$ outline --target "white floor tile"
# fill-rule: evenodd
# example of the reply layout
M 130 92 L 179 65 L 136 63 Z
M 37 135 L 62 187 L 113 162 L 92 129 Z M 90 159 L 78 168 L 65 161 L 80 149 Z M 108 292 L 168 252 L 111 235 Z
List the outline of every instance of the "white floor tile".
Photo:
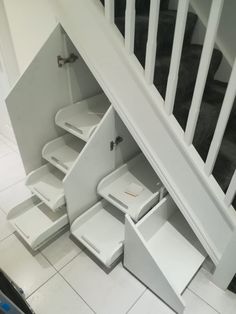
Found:
M 198 295 L 219 312 L 221 313 L 228 314 L 235 314 L 236 312 L 236 295 L 229 291 L 224 291 L 219 288 L 211 282 L 210 277 L 210 275 L 206 270 L 202 269 L 193 280 L 188 288 Z
M 8 154 L 0 159 L 0 191 L 1 191 L 12 185 L 16 183 L 25 177 L 25 173 L 21 159 L 19 155 L 15 152 Z
M 74 291 L 64 280 L 61 276 L 57 274 L 31 296 L 27 300 L 31 306 L 34 311 L 38 314 L 50 314 L 54 313 L 59 314 L 89 314 L 93 313 L 92 311 L 86 304 Z
M 47 247 L 43 250 L 42 249 L 42 253 L 50 262 L 57 270 L 59 270 L 63 267 L 81 252 L 81 250 L 69 237 L 69 231 L 68 231 Z
M 113 314 L 122 314 L 127 312 L 132 305 L 145 290 L 145 287 L 141 284 L 119 264 L 110 274 L 107 274 L 93 261 L 83 252 L 60 271 L 63 276 L 77 292 L 90 306 L 97 314 L 106 314 L 104 313 Z
M 0 241 L 1 241 L 6 238 L 14 232 L 14 231 L 10 224 L 7 222 L 5 214 L 0 210 Z
M 32 195 L 30 191 L 25 185 L 25 180 L 23 180 L 19 182 L 4 190 L 0 192 L 0 207 L 7 215 L 10 210 L 11 209 Z
M 27 296 L 33 292 L 37 289 L 43 284 L 52 276 L 56 273 L 55 269 L 51 266 L 45 258 L 39 253 L 36 256 L 32 256 L 30 253 L 23 245 L 15 236 L 16 235 L 12 235 L 0 243 L 0 267 L 22 288 Z
M 0 158 L 14 151 L 13 150 L 13 149 L 4 142 L 1 138 L 0 136 Z
M 14 136 L 13 130 L 9 128 L 9 130 L 12 136 L 11 137 L 14 138 L 14 139 L 15 140 L 11 139 L 13 140 L 10 140 L 1 134 L 0 135 L 0 140 L 6 144 L 7 146 L 11 148 L 11 150 L 18 152 L 18 149 L 15 138 L 14 137 Z
M 151 292 L 147 289 L 144 294 L 133 307 L 128 313 L 131 314 L 175 314 L 175 312 L 171 309 L 163 302 Z M 186 290 L 184 294 L 183 298 L 186 304 L 186 308 L 183 314 L 217 314 L 217 312 L 206 303 L 190 291 Z

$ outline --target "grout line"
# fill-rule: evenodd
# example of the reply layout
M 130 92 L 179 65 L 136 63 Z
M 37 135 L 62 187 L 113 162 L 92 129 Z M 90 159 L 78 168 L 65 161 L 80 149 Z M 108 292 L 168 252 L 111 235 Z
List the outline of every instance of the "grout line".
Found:
M 131 308 L 135 308 L 134 307 L 143 296 L 144 294 L 148 289 L 146 288 L 136 300 L 130 307 L 126 312 L 126 314 L 127 314 L 133 309 Z
M 6 136 L 1 133 L 0 134 L 0 140 L 9 147 L 13 150 L 15 151 L 16 148 L 17 150 L 17 144 L 13 141 L 12 141 L 6 137 Z M 14 149 L 13 147 L 14 145 Z
M 0 188 L 0 195 L 3 191 L 4 192 L 8 189 L 9 189 L 18 184 L 26 179 L 26 174 L 25 177 L 20 179 L 7 187 L 6 187 L 3 189 L 1 190 Z
M 80 252 L 69 261 L 57 271 L 60 273 L 67 265 L 68 267 L 68 263 L 69 264 L 75 259 L 83 252 L 85 251 L 81 250 Z
M 51 278 L 49 278 L 37 288 L 26 297 L 26 301 L 27 300 L 35 293 L 41 288 L 45 285 L 54 277 L 58 274 L 57 272 L 55 273 L 51 276 L 49 277 Z
M 59 272 L 55 267 L 43 253 L 39 250 L 38 253 L 39 254 L 49 263 L 49 265 L 53 266 L 51 267 L 57 272 L 55 273 L 59 273 Z
M 199 295 L 192 290 L 193 289 L 188 288 L 189 292 L 190 291 L 201 300 L 215 311 L 219 314 L 223 314 L 221 313 L 215 308 L 205 300 Z
M 7 157 L 8 155 L 15 154 L 15 151 L 11 150 L 13 151 L 10 151 L 6 153 L 4 153 L 4 154 L 0 156 L 0 160 L 3 158 Z
M 92 312 L 96 314 L 96 313 L 93 309 L 85 300 L 73 287 L 65 278 L 60 272 L 59 274 L 63 279 L 70 287 L 84 302 L 92 311 Z
M 0 244 L 2 244 L 2 242 L 6 240 L 13 235 L 14 235 L 14 230 L 12 233 L 0 240 Z
M 0 160 L 1 159 L 7 156 L 8 155 L 12 154 L 13 153 L 14 153 L 13 149 L 12 151 L 7 152 L 0 156 Z

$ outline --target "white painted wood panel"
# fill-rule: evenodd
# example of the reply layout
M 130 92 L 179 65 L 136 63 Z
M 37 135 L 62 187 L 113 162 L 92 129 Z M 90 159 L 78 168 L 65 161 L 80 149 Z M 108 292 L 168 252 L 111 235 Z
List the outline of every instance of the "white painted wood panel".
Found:
M 205 165 L 205 172 L 208 176 L 212 173 L 220 148 L 228 121 L 236 96 L 236 84 L 235 86 L 236 78 L 236 59 L 234 63 L 234 64 L 230 78 L 227 88 L 222 106 L 213 137 L 209 150 Z
M 35 196 L 32 197 L 26 200 L 21 203 L 11 210 L 8 215 L 7 218 L 13 227 L 20 235 L 23 239 L 32 249 L 36 250 L 41 246 L 59 231 L 68 224 L 68 219 L 65 206 L 61 208 L 57 213 L 52 212 L 50 208 L 49 208 Z
M 59 19 L 75 45 L 79 49 L 81 54 L 127 127 L 177 204 L 181 211 L 214 262 L 218 264 L 231 237 L 236 224 L 235 211 L 225 205 L 223 201 L 224 195 L 214 179 L 205 175 L 203 169 L 203 163 L 194 149 L 183 144 L 183 132 L 175 120 L 171 116 L 167 117 L 163 110 L 163 101 L 156 89 L 146 84 L 144 77 L 137 68 L 137 63 L 132 56 L 128 57 L 121 36 L 112 28 L 108 27 L 99 3 L 89 0 L 85 2 L 81 0 L 69 0 L 65 3 L 61 0 L 52 0 Z M 88 25 L 85 37 L 83 25 Z M 98 37 L 100 45 L 93 39 Z M 96 58 L 93 57 L 96 50 Z M 220 234 L 219 229 L 223 230 Z
M 132 54 L 134 51 L 135 30 L 135 0 L 127 0 L 126 2 L 125 21 L 125 46 L 128 53 Z
M 49 141 L 54 139 L 63 133 L 60 129 L 55 126 L 55 115 L 59 109 L 69 104 L 70 102 L 66 69 L 57 67 L 57 55 L 62 54 L 63 49 L 61 28 L 58 26 L 53 32 L 30 65 L 12 90 L 6 100 L 7 106 L 14 131 L 25 169 L 27 173 L 41 166 L 43 162 L 41 155 L 43 146 Z
M 111 106 L 101 123 L 84 148 L 71 170 L 65 178 L 64 183 L 65 192 L 67 200 L 67 207 L 69 218 L 71 223 L 99 200 L 99 196 L 97 194 L 97 185 L 102 178 L 114 169 L 115 151 L 110 151 L 110 142 L 114 140 L 114 112 Z
M 236 192 L 236 171 L 235 171 L 232 178 L 225 197 L 225 202 L 227 206 L 230 206 L 232 203 L 234 199 Z
M 152 84 L 153 82 L 155 67 L 156 58 L 157 40 L 158 25 L 159 21 L 160 0 L 151 0 L 150 5 L 149 21 L 148 32 L 148 36 L 146 48 L 145 70 L 145 74 L 146 80 L 148 84 Z
M 186 24 L 189 5 L 189 0 L 180 0 L 178 5 L 178 9 L 177 13 L 175 31 L 171 59 L 170 68 L 168 77 L 166 93 L 165 98 L 165 109 L 168 115 L 172 114 L 173 110 L 176 93 L 177 89 L 179 69 L 180 65 L 181 58 Z
M 115 11 L 115 0 L 105 0 L 105 15 L 107 19 L 110 23 L 114 23 Z
M 64 51 L 65 57 L 70 55 L 72 53 L 78 56 L 78 58 L 75 63 L 70 64 L 66 65 L 68 73 L 68 80 L 69 88 L 71 95 L 71 99 L 72 103 L 74 103 L 82 100 L 96 95 L 102 92 L 101 88 L 94 77 L 81 56 L 79 54 L 77 50 L 74 46 L 69 37 L 65 33 L 64 37 L 65 53 Z
M 192 143 L 196 127 L 199 115 L 202 98 L 204 91 L 213 51 L 218 28 L 222 11 L 224 0 L 213 0 L 208 21 L 206 33 L 203 46 L 199 67 L 196 81 L 190 109 L 185 133 L 185 140 L 188 145 L 191 145 Z

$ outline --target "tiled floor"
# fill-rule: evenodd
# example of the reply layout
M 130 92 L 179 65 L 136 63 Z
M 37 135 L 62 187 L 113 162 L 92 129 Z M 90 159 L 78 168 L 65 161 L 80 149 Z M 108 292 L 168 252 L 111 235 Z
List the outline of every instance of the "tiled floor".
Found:
M 34 254 L 28 250 L 14 233 L 6 220 L 6 215 L 12 207 L 29 196 L 29 192 L 24 186 L 24 171 L 16 148 L 4 138 L 0 136 L 0 267 L 8 273 L 24 291 L 30 304 L 37 314 L 83 314 L 98 313 L 121 314 L 125 313 L 134 314 L 175 314 L 172 310 L 147 289 L 119 264 L 114 270 L 107 274 L 77 246 L 69 239 L 69 232 L 64 233 L 55 241 L 40 251 Z M 224 292 L 211 283 L 209 273 L 202 268 L 183 295 L 186 305 L 185 314 L 236 314 L 236 296 L 229 291 Z

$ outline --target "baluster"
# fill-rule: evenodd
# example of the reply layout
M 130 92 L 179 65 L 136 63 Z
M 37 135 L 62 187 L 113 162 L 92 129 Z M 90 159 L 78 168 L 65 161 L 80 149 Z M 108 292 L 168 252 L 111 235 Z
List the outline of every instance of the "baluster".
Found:
M 218 155 L 221 144 L 227 124 L 232 108 L 235 99 L 236 93 L 236 58 L 228 85 L 222 106 L 214 134 L 209 150 L 205 165 L 205 172 L 208 176 L 209 175 L 211 174 L 215 164 L 216 159 Z
M 215 42 L 218 27 L 220 20 L 223 4 L 224 0 L 213 0 L 212 3 L 206 33 L 203 47 L 200 62 L 198 73 L 197 77 L 191 105 L 187 123 L 185 134 L 185 140 L 188 145 L 191 145 L 193 140 L 194 135 L 198 119 L 203 94 L 205 87 L 210 64 Z
M 114 23 L 115 13 L 115 5 L 114 0 L 105 0 L 105 15 L 107 19 L 110 23 Z
M 128 52 L 128 53 L 132 54 L 134 52 L 134 48 L 135 30 L 135 0 L 127 0 L 126 3 L 125 22 L 125 46 Z
M 146 50 L 145 70 L 145 74 L 146 80 L 148 84 L 152 84 L 153 83 L 155 67 L 156 56 L 157 42 L 157 36 L 159 17 L 160 4 L 160 0 L 151 0 L 150 5 L 149 21 L 148 32 L 148 36 Z
M 232 203 L 234 199 L 236 192 L 236 171 L 235 171 L 230 183 L 229 188 L 228 186 L 227 192 L 225 198 L 225 200 L 224 200 L 227 206 L 230 206 Z
M 189 4 L 189 0 L 179 0 L 175 30 L 174 39 L 171 58 L 170 68 L 168 77 L 167 88 L 165 98 L 165 109 L 168 115 L 172 114 L 173 110 L 176 93 L 177 88 L 179 68 L 180 64 L 183 45 L 186 24 Z

